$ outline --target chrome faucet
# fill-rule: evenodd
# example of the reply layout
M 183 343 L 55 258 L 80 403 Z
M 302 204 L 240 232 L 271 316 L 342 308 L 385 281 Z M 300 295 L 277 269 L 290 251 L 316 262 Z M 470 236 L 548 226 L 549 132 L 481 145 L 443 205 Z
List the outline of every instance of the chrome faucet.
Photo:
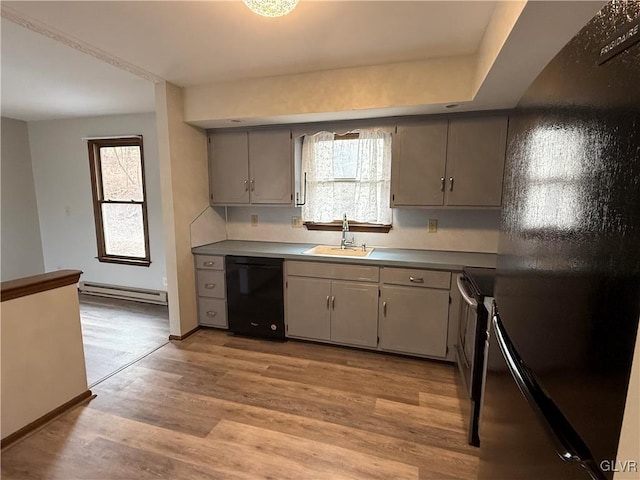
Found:
M 347 234 L 349 231 L 349 226 L 346 213 L 345 213 L 343 217 L 342 224 L 342 232 L 341 245 L 341 249 L 345 250 L 348 246 L 350 247 L 354 245 L 354 241 L 353 236 L 352 236 L 351 240 L 347 240 Z

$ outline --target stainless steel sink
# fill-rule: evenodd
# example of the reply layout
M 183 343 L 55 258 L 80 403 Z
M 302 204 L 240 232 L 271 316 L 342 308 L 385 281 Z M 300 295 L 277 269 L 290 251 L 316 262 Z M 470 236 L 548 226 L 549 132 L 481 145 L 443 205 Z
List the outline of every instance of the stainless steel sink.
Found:
M 303 254 L 310 255 L 332 256 L 347 257 L 355 257 L 359 258 L 366 257 L 372 253 L 374 249 L 373 247 L 367 247 L 363 249 L 362 247 L 347 247 L 343 249 L 339 246 L 323 245 L 319 245 L 303 252 Z

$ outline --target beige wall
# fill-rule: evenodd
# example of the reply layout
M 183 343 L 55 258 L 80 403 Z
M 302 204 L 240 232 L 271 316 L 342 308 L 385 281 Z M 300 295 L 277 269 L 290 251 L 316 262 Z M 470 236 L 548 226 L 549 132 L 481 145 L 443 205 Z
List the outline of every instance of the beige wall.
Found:
M 617 463 L 616 467 L 620 470 L 614 474 L 614 480 L 636 480 L 640 478 L 640 331 L 639 329 L 636 341 L 634 358 L 631 373 L 619 445 L 617 455 Z M 622 471 L 624 465 L 629 465 L 628 461 L 635 461 L 636 469 L 627 469 L 627 471 Z
M 374 233 L 353 233 L 358 244 L 365 243 L 372 246 L 402 248 L 496 253 L 497 248 L 500 217 L 500 211 L 482 210 L 451 210 L 393 209 L 393 228 L 388 234 Z M 264 207 L 228 207 L 227 212 L 228 221 L 227 226 L 228 240 L 252 240 L 300 243 L 339 244 L 341 232 L 306 231 L 306 228 L 292 228 L 291 217 L 301 215 L 300 208 Z M 438 232 L 428 233 L 428 219 L 438 219 Z M 250 219 L 252 214 L 258 214 L 258 226 L 251 226 Z
M 261 123 L 260 119 L 269 119 L 269 123 L 295 119 L 300 122 L 305 121 L 304 115 L 324 113 L 329 115 L 328 119 L 372 117 L 365 111 L 388 108 L 460 102 L 471 100 L 471 87 L 475 69 L 475 56 L 462 56 L 457 57 L 373 66 L 350 68 L 293 75 L 252 79 L 190 87 L 185 89 L 185 120 L 192 123 L 234 119 L 252 119 L 252 123 Z M 314 120 L 323 120 L 315 115 Z
M 204 131 L 184 123 L 183 89 L 169 83 L 158 83 L 156 87 L 156 111 L 162 195 L 163 220 L 165 232 L 167 278 L 169 297 L 170 331 L 171 335 L 183 335 L 197 326 L 196 296 L 194 267 L 191 251 L 191 226 L 208 206 L 207 138 Z M 198 236 L 206 239 L 205 243 L 221 240 L 225 238 L 225 227 L 217 228 L 222 221 L 215 214 L 209 217 L 209 233 Z
M 4 438 L 86 391 L 87 383 L 76 284 L 63 287 L 3 302 L 0 307 L 2 321 L 1 336 L 1 374 L 2 380 L 1 403 L 1 434 Z

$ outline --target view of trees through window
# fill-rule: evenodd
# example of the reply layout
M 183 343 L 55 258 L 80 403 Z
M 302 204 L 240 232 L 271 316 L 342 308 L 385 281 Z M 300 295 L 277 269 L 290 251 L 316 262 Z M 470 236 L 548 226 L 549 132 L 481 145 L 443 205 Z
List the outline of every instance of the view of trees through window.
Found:
M 99 255 L 100 260 L 108 262 L 110 257 L 120 259 L 148 259 L 148 247 L 142 149 L 141 139 L 133 139 L 94 141 L 90 142 L 92 157 L 92 169 L 94 184 L 94 197 Z

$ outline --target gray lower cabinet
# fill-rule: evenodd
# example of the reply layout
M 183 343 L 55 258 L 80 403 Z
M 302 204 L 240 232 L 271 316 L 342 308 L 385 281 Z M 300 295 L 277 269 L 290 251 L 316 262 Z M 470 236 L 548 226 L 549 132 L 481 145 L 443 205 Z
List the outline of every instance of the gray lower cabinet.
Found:
M 198 314 L 198 324 L 204 326 L 223 328 L 228 328 L 227 317 L 225 276 L 224 265 L 224 257 L 220 256 L 200 255 L 194 255 L 196 282 L 196 289 L 198 296 L 197 302 Z
M 357 346 L 377 348 L 377 330 L 378 314 L 377 310 L 379 269 L 376 267 L 298 262 L 288 262 L 287 267 L 286 309 L 287 329 L 287 336 L 312 340 L 325 341 Z
M 331 341 L 361 346 L 377 347 L 378 301 L 378 285 L 356 282 L 332 281 L 331 290 Z
M 287 335 L 309 339 L 329 341 L 331 337 L 330 332 L 330 312 L 331 280 L 289 276 L 287 282 Z
M 382 350 L 439 357 L 445 357 L 447 353 L 447 343 L 449 292 L 444 290 L 426 289 L 411 287 L 384 285 L 381 292 L 379 327 L 380 346 Z
M 449 324 L 449 295 L 451 272 L 394 268 L 383 268 L 381 294 L 379 301 L 379 333 L 381 350 L 443 358 L 447 357 L 447 344 Z

